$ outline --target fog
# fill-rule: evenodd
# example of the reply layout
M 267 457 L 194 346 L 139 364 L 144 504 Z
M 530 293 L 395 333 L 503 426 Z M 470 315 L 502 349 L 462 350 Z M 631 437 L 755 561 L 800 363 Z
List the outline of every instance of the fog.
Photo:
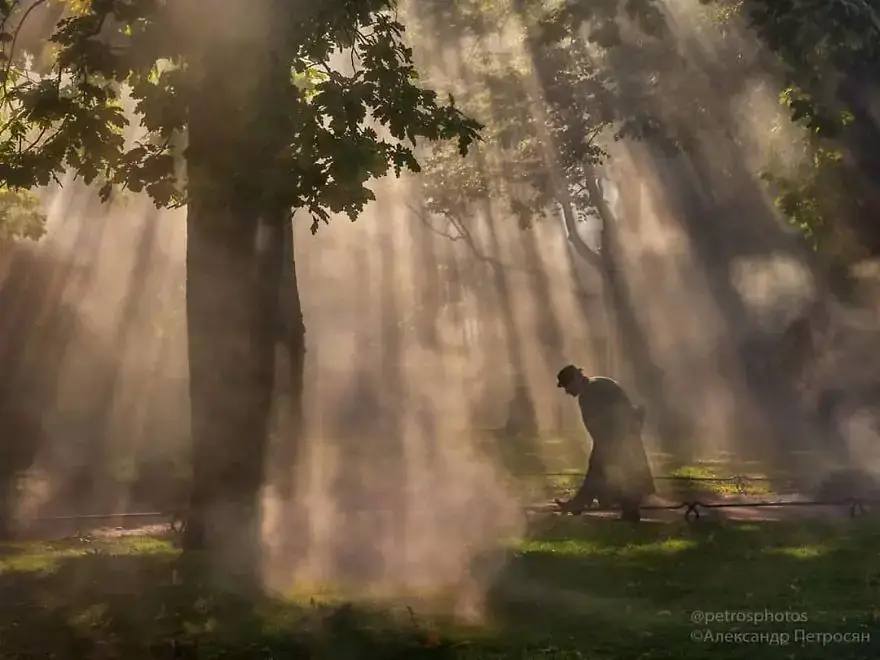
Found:
M 778 86 L 755 41 L 732 25 L 725 37 L 704 11 L 683 0 L 665 5 L 672 46 L 666 68 L 642 81 L 642 98 L 671 127 L 691 126 L 695 142 L 686 153 L 667 153 L 644 141 L 606 141 L 610 157 L 598 171 L 613 220 L 612 284 L 578 254 L 555 207 L 524 230 L 510 211 L 504 181 L 491 178 L 485 199 L 467 209 L 467 235 L 426 209 L 418 176 L 375 183 L 377 199 L 355 223 L 338 217 L 312 237 L 309 217 L 294 216 L 296 261 L 307 334 L 306 433 L 301 457 L 285 453 L 285 402 L 279 394 L 273 453 L 266 459 L 273 482 L 293 476 L 293 503 L 280 500 L 275 482 L 267 484 L 264 527 L 269 585 L 282 591 L 294 584 L 344 584 L 388 594 L 437 593 L 457 613 L 474 617 L 494 563 L 474 570 L 474 560 L 524 531 L 524 493 L 516 474 L 582 468 L 588 446 L 575 406 L 555 388 L 555 373 L 567 362 L 620 380 L 649 409 L 648 449 L 688 460 L 726 453 L 779 466 L 797 452 L 817 456 L 802 468 L 819 473 L 827 463 L 822 437 L 808 416 L 818 382 L 845 388 L 876 378 L 876 321 L 835 301 L 817 261 L 777 216 L 757 172 L 762 165 L 793 167 L 799 155 L 790 145 L 799 137 L 776 103 Z M 68 178 L 63 188 L 44 191 L 50 231 L 40 244 L 19 246 L 0 258 L 0 356 L 5 479 L 25 471 L 9 501 L 21 526 L 38 516 L 131 510 L 163 510 L 181 505 L 186 474 L 188 423 L 184 294 L 185 212 L 156 210 L 143 196 L 127 193 L 102 206 L 94 192 Z M 459 43 L 421 42 L 416 53 L 429 79 L 452 86 L 464 107 L 481 92 L 479 73 L 467 69 L 475 48 L 529 62 L 513 9 L 508 23 L 487 17 L 501 32 Z M 826 310 L 825 336 L 835 341 L 809 385 L 800 387 L 777 364 L 782 335 L 791 322 L 814 309 Z M 844 423 L 863 462 L 875 460 L 876 428 L 857 405 Z M 632 81 L 634 63 L 616 60 L 612 51 L 602 56 L 609 75 Z M 595 250 L 600 246 L 601 219 L 580 222 L 577 235 Z M 503 162 L 504 153 L 488 142 L 476 157 Z M 522 92 L 539 104 L 533 83 Z

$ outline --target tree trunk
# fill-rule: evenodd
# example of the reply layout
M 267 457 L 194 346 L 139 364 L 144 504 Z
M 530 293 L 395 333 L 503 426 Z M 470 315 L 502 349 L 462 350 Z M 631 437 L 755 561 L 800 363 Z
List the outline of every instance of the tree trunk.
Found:
M 277 359 L 278 379 L 278 395 L 284 402 L 282 409 L 286 413 L 278 416 L 280 424 L 271 453 L 271 472 L 270 479 L 277 502 L 279 516 L 270 532 L 276 540 L 270 562 L 273 570 L 281 569 L 286 580 L 290 574 L 290 562 L 301 558 L 309 547 L 307 518 L 309 512 L 296 501 L 297 492 L 295 478 L 302 457 L 304 426 L 304 384 L 306 351 L 304 322 L 298 286 L 292 226 L 289 221 L 284 227 L 284 253 L 282 279 L 279 302 L 281 324 L 276 341 L 281 350 Z
M 282 278 L 279 303 L 281 319 L 280 333 L 278 341 L 286 350 L 287 387 L 286 391 L 289 410 L 278 454 L 278 479 L 279 495 L 288 502 L 293 495 L 292 483 L 293 473 L 299 462 L 301 452 L 304 420 L 303 403 L 306 348 L 305 339 L 305 328 L 298 285 L 292 227 L 290 223 L 285 223 L 283 231 L 283 244 L 284 252 Z
M 278 118 L 283 111 L 271 96 L 275 89 L 287 90 L 289 74 L 267 48 L 243 41 L 211 44 L 194 65 L 188 131 L 187 310 L 193 477 L 184 543 L 185 552 L 200 551 L 212 578 L 220 578 L 224 585 L 249 591 L 261 585 L 261 499 L 275 385 L 276 347 L 281 318 L 279 304 L 284 258 L 285 225 L 289 224 L 289 211 L 274 202 L 271 190 L 273 142 L 284 129 Z
M 188 212 L 187 277 L 187 314 L 189 349 L 193 482 L 184 546 L 188 550 L 206 550 L 214 568 L 226 576 L 250 582 L 257 580 L 260 561 L 260 495 L 264 480 L 264 461 L 268 446 L 270 414 L 274 390 L 275 342 L 279 319 L 278 297 L 282 262 L 281 221 L 267 222 L 246 213 L 217 208 L 209 201 L 203 205 L 193 199 Z

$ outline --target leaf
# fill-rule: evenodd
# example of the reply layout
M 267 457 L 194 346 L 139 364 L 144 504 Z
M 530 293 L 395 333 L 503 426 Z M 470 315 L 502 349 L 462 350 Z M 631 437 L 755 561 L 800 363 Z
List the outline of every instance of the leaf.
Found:
M 113 192 L 113 184 L 110 182 L 105 182 L 99 189 L 98 194 L 101 201 L 106 202 L 109 200 Z

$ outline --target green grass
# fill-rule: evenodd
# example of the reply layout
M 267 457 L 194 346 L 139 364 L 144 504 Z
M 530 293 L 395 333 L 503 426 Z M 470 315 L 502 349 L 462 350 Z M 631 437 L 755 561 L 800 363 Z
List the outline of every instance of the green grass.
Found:
M 731 452 L 721 452 L 684 462 L 671 454 L 659 452 L 649 452 L 649 459 L 655 475 L 658 494 L 670 498 L 718 497 L 737 496 L 760 498 L 769 494 L 790 491 L 792 473 L 808 472 L 816 458 L 792 452 L 783 460 L 777 458 L 773 467 L 762 461 L 746 460 Z M 586 440 L 580 436 L 510 436 L 488 430 L 484 432 L 482 449 L 508 471 L 511 476 L 510 485 L 530 501 L 536 502 L 572 494 L 580 484 L 588 459 L 584 452 Z M 755 479 L 737 484 L 731 478 L 737 475 Z M 787 469 L 779 469 L 782 463 Z
M 644 524 L 635 528 L 616 522 L 555 517 L 536 522 L 522 541 L 503 550 L 503 561 L 487 588 L 485 620 L 478 625 L 453 624 L 448 618 L 428 615 L 417 597 L 407 602 L 365 602 L 343 591 L 302 585 L 285 600 L 267 600 L 254 606 L 215 592 L 174 583 L 176 550 L 165 540 L 144 537 L 0 546 L 0 658 L 75 658 L 121 659 L 244 658 L 583 658 L 592 660 L 700 658 L 873 658 L 880 649 L 880 561 L 880 524 L 873 520 L 748 524 Z M 694 611 L 722 613 L 735 611 L 804 613 L 807 623 L 737 624 L 733 622 L 695 625 L 690 619 Z M 716 632 L 761 631 L 790 634 L 786 647 L 761 643 L 700 643 L 692 640 L 693 631 L 709 628 Z M 871 643 L 797 644 L 793 638 L 797 628 L 813 633 L 870 633 Z M 310 603 L 312 594 L 319 594 L 324 607 Z
M 665 484 L 665 490 L 678 494 L 690 493 L 699 494 L 703 493 L 724 496 L 732 496 L 737 495 L 755 497 L 769 494 L 774 490 L 772 481 L 765 471 L 757 470 L 752 466 L 734 465 L 719 461 L 700 461 L 685 465 L 667 465 L 663 474 L 673 478 Z M 739 483 L 732 480 L 736 476 L 748 478 Z
M 760 629 L 791 632 L 798 627 L 813 631 L 877 631 L 874 642 L 880 642 L 880 631 L 874 622 L 880 589 L 880 568 L 873 559 L 880 546 L 880 528 L 876 524 L 822 523 L 731 525 L 644 525 L 636 530 L 613 522 L 580 523 L 561 517 L 542 524 L 518 550 L 498 584 L 493 609 L 509 630 L 525 631 L 521 623 L 529 621 L 530 636 L 541 630 L 548 640 L 580 640 L 598 658 L 791 657 L 792 649 L 759 648 L 745 644 L 707 648 L 692 641 L 691 611 L 794 611 L 806 613 L 810 623 L 800 625 L 766 624 Z M 870 658 L 874 651 L 863 644 L 846 648 L 839 644 L 833 648 L 837 658 Z M 828 649 L 798 648 L 796 658 L 828 657 Z M 732 631 L 737 624 L 698 627 Z
M 760 499 L 772 493 L 785 491 L 785 475 L 769 475 L 759 464 L 720 459 L 709 459 L 687 463 L 673 461 L 657 456 L 651 456 L 659 496 L 674 499 L 689 499 L 702 497 L 713 499 L 736 496 Z M 535 475 L 519 480 L 527 498 L 536 501 L 553 497 L 570 496 L 579 485 L 584 473 L 574 470 L 559 470 L 548 476 Z M 737 483 L 734 479 L 737 475 L 751 479 Z

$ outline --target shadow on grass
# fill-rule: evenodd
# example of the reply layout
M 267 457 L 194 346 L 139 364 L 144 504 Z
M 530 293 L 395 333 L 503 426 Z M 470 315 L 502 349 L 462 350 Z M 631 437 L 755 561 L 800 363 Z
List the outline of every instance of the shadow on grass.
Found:
M 833 658 L 844 660 L 878 657 L 880 634 L 877 618 L 880 601 L 880 523 L 871 520 L 803 521 L 748 524 L 626 524 L 608 521 L 555 517 L 534 522 L 525 539 L 509 548 L 486 596 L 486 621 L 480 626 L 454 625 L 446 618 L 421 616 L 374 602 L 325 606 L 265 598 L 256 604 L 198 587 L 178 585 L 177 552 L 165 541 L 147 536 L 6 545 L 0 562 L 0 657 L 21 659 L 56 658 L 140 659 L 285 658 L 369 659 L 374 658 L 537 658 L 606 660 L 687 658 Z M 776 638 L 699 641 L 693 636 L 704 634 L 774 633 Z M 746 611 L 765 621 L 741 621 Z M 815 637 L 801 640 L 799 631 Z
M 612 521 L 553 518 L 534 524 L 528 538 L 513 552 L 489 595 L 489 607 L 498 630 L 504 630 L 508 643 L 589 649 L 589 658 L 793 658 L 877 658 L 880 640 L 877 616 L 880 612 L 880 566 L 875 559 L 880 548 L 880 524 L 867 521 L 801 521 L 796 523 L 722 524 L 682 524 L 646 523 L 635 527 Z M 710 633 L 778 632 L 777 643 L 731 638 L 700 643 L 694 636 Z M 737 612 L 754 612 L 770 621 L 745 623 Z M 800 639 L 798 631 L 828 635 L 821 641 Z M 730 613 L 723 622 L 696 613 Z
M 302 607 L 267 598 L 257 603 L 197 586 L 180 584 L 178 554 L 164 541 L 143 537 L 139 539 L 68 541 L 6 548 L 0 567 L 0 653 L 3 658 L 102 658 L 151 659 L 274 658 L 453 658 L 452 646 L 413 618 L 409 621 L 381 611 L 347 605 Z

